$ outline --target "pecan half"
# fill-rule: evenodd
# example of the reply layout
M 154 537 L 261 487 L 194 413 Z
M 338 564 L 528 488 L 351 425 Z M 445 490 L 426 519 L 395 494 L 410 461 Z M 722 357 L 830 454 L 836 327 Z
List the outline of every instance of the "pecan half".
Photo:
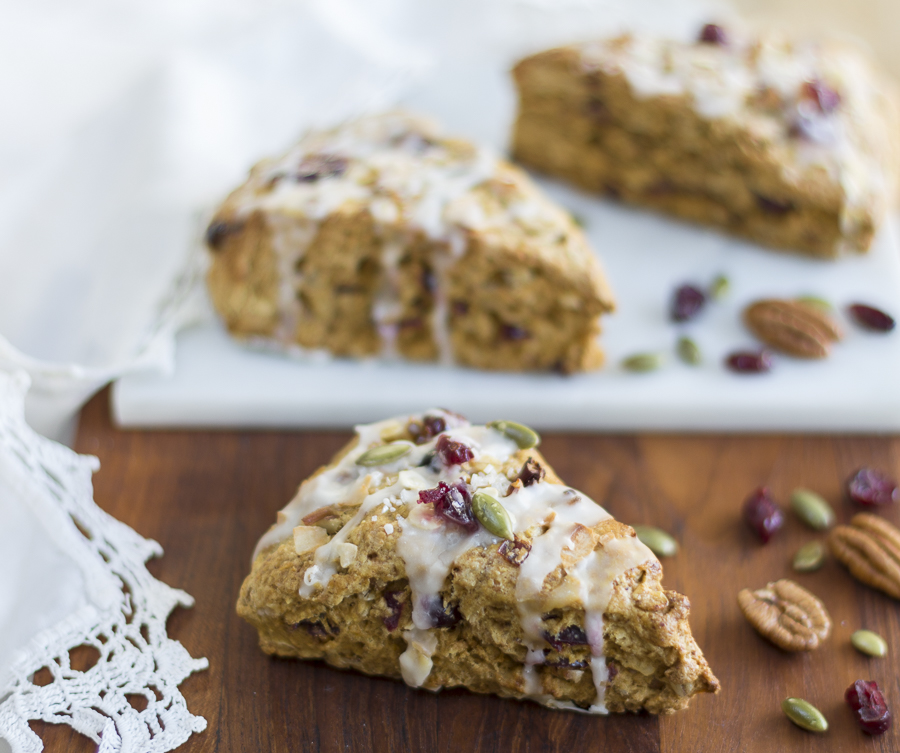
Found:
M 780 351 L 793 356 L 805 358 L 823 358 L 828 355 L 831 343 L 841 339 L 841 331 L 831 317 L 825 312 L 798 301 L 773 299 L 765 299 L 753 303 L 744 310 L 744 321 L 753 334 L 765 343 Z
M 900 599 L 900 531 L 886 520 L 878 516 L 866 513 L 859 513 L 853 517 L 849 526 L 845 525 L 836 526 L 829 535 L 828 542 L 829 548 L 834 556 L 849 569 L 851 574 L 860 582 L 882 591 L 895 599 Z
M 744 615 L 757 632 L 772 643 L 786 651 L 806 651 L 816 649 L 830 634 L 831 620 L 823 604 L 812 594 L 791 580 L 783 579 L 756 590 L 744 589 L 738 594 L 738 603 Z

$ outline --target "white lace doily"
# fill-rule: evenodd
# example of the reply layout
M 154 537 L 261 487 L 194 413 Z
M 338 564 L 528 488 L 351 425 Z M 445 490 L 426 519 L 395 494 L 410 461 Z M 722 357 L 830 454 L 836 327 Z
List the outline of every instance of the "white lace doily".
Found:
M 0 646 L 0 736 L 10 743 L 14 753 L 38 753 L 44 746 L 29 726 L 30 719 L 66 724 L 97 742 L 101 753 L 159 753 L 172 750 L 206 727 L 205 719 L 191 714 L 177 686 L 191 673 L 209 667 L 206 659 L 193 659 L 182 645 L 166 636 L 166 619 L 176 606 L 191 607 L 192 597 L 153 578 L 144 565 L 149 558 L 163 554 L 158 542 L 145 539 L 98 507 L 93 500 L 91 474 L 100 467 L 96 458 L 78 454 L 33 432 L 24 422 L 23 403 L 29 379 L 21 372 L 13 376 L 0 372 L 0 512 L 5 520 L 0 529 L 0 619 L 27 630 L 23 647 Z M 70 651 L 80 646 L 92 647 L 96 662 L 83 672 L 71 668 Z M 38 630 L 41 610 L 20 609 L 29 600 L 39 602 L 57 621 Z M 51 587 L 39 593 L 23 593 L 36 578 L 39 571 Z M 53 680 L 41 686 L 32 683 L 36 671 L 47 668 Z M 8 554 L 17 547 L 29 547 L 19 563 Z M 140 712 L 128 698 L 146 698 L 146 705 Z

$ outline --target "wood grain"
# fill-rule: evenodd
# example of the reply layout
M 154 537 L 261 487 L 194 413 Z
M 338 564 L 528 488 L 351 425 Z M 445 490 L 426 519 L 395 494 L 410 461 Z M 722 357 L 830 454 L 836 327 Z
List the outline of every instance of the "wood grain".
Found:
M 664 561 L 666 587 L 687 594 L 693 604 L 691 627 L 724 689 L 717 697 L 696 697 L 686 712 L 662 718 L 647 716 L 592 717 L 456 690 L 433 695 L 387 680 L 338 671 L 321 664 L 269 659 L 257 649 L 255 631 L 236 617 L 233 606 L 255 542 L 305 477 L 343 445 L 349 434 L 332 432 L 168 431 L 121 431 L 110 425 L 107 393 L 100 393 L 83 411 L 76 448 L 100 457 L 102 468 L 93 478 L 98 505 L 163 546 L 166 555 L 148 565 L 155 576 L 194 595 L 197 606 L 171 615 L 168 632 L 196 656 L 208 656 L 211 669 L 188 678 L 181 687 L 191 710 L 206 717 L 210 727 L 181 748 L 187 751 L 583 751 L 663 751 L 894 750 L 900 748 L 900 730 L 872 739 L 858 731 L 843 700 L 844 689 L 855 679 L 875 679 L 900 713 L 900 604 L 858 584 L 833 560 L 816 574 L 792 576 L 822 598 L 834 619 L 834 632 L 825 647 L 812 654 L 788 655 L 762 641 L 744 621 L 735 603 L 738 590 L 791 575 L 790 559 L 800 545 L 818 536 L 789 514 L 786 527 L 768 546 L 761 546 L 743 526 L 738 515 L 742 501 L 756 486 L 767 485 L 784 505 L 792 489 L 803 484 L 832 501 L 842 522 L 855 512 L 842 498 L 843 480 L 860 465 L 873 465 L 900 477 L 900 439 L 871 437 L 727 436 L 546 436 L 541 449 L 565 481 L 590 495 L 626 523 L 651 523 L 674 533 L 682 546 L 678 556 Z M 823 710 L 831 724 L 826 740 L 793 727 L 780 712 L 780 701 L 789 695 L 802 696 Z M 876 630 L 886 637 L 892 650 L 887 659 L 867 659 L 850 648 L 849 635 L 860 626 Z M 35 724 L 50 750 L 89 751 L 95 746 L 64 727 Z M 896 505 L 883 514 L 900 524 Z

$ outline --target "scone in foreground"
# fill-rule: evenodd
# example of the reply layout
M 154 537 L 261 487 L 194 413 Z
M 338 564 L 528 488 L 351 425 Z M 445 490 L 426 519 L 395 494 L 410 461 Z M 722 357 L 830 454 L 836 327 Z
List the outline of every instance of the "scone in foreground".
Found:
M 630 529 L 582 494 L 564 485 L 532 445 L 537 436 L 508 422 L 476 427 L 454 413 L 437 410 L 358 427 L 356 438 L 328 465 L 307 480 L 258 544 L 251 571 L 241 589 L 237 613 L 258 629 L 262 650 L 274 655 L 325 660 L 332 665 L 405 680 L 409 685 L 433 690 L 454 686 L 599 714 L 645 709 L 656 714 L 684 709 L 694 693 L 717 692 L 719 685 L 692 636 L 688 622 L 689 602 L 684 596 L 661 588 L 662 566 Z
M 853 50 L 831 45 L 793 42 L 771 36 L 749 38 L 714 25 L 706 25 L 695 42 L 629 35 L 544 51 L 520 61 L 513 71 L 519 94 L 519 111 L 512 140 L 515 159 L 588 188 L 699 222 L 715 225 L 763 244 L 828 258 L 847 252 L 866 252 L 896 193 L 900 131 L 896 91 Z
M 600 315 L 613 309 L 612 299 L 599 263 L 570 215 L 547 200 L 523 172 L 471 143 L 442 137 L 427 120 L 396 112 L 365 117 L 327 131 L 311 132 L 283 157 L 257 164 L 246 183 L 232 193 L 217 212 L 206 233 L 212 259 L 207 279 L 211 300 L 232 335 L 246 339 L 258 338 L 348 357 L 386 356 L 458 364 L 484 369 L 581 371 L 598 367 L 603 357 L 597 342 Z

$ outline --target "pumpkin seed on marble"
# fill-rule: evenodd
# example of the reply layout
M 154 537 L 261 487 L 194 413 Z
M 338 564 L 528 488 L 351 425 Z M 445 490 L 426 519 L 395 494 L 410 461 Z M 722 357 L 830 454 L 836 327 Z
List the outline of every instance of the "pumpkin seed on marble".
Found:
M 730 289 L 730 281 L 725 275 L 718 275 L 712 282 L 709 289 L 709 294 L 712 299 L 717 300 L 723 299 L 728 293 Z
M 821 531 L 829 528 L 835 523 L 835 514 L 831 507 L 821 496 L 810 490 L 798 487 L 791 495 L 791 506 L 795 513 L 812 529 Z
M 699 365 L 702 361 L 702 355 L 699 347 L 694 340 L 685 336 L 678 339 L 677 346 L 677 352 L 680 359 L 684 362 L 690 365 Z
M 499 500 L 483 492 L 475 492 L 472 497 L 472 507 L 474 515 L 489 532 L 499 537 L 510 540 L 514 540 L 514 521 L 511 515 Z
M 825 732 L 828 728 L 828 723 L 824 715 L 814 706 L 802 698 L 790 697 L 781 702 L 782 709 L 791 722 L 805 730 L 813 732 Z
M 799 303 L 815 308 L 825 313 L 830 313 L 834 311 L 834 308 L 830 302 L 818 296 L 807 295 L 798 297 L 795 300 Z
M 869 656 L 880 658 L 887 655 L 888 649 L 886 641 L 878 634 L 873 631 L 862 629 L 854 632 L 851 637 L 851 643 L 858 651 Z
M 678 546 L 677 542 L 671 535 L 660 529 L 652 526 L 640 525 L 631 526 L 635 531 L 639 540 L 649 548 L 653 553 L 659 557 L 663 557 L 674 556 L 678 550 Z
M 497 420 L 488 423 L 487 426 L 500 432 L 516 443 L 519 449 L 529 449 L 537 446 L 540 442 L 540 438 L 539 434 L 529 427 L 515 422 L 503 420 Z
M 628 371 L 637 372 L 648 372 L 658 370 L 662 365 L 664 360 L 662 354 L 658 353 L 641 353 L 625 358 L 622 362 L 622 367 Z
M 387 444 L 374 447 L 361 454 L 354 462 L 358 465 L 368 467 L 372 467 L 384 465 L 395 461 L 409 453 L 413 447 L 412 443 L 405 441 L 398 441 Z
M 812 541 L 801 547 L 795 554 L 792 561 L 793 570 L 803 573 L 813 572 L 821 568 L 825 561 L 826 557 L 826 549 L 823 543 L 818 541 Z

